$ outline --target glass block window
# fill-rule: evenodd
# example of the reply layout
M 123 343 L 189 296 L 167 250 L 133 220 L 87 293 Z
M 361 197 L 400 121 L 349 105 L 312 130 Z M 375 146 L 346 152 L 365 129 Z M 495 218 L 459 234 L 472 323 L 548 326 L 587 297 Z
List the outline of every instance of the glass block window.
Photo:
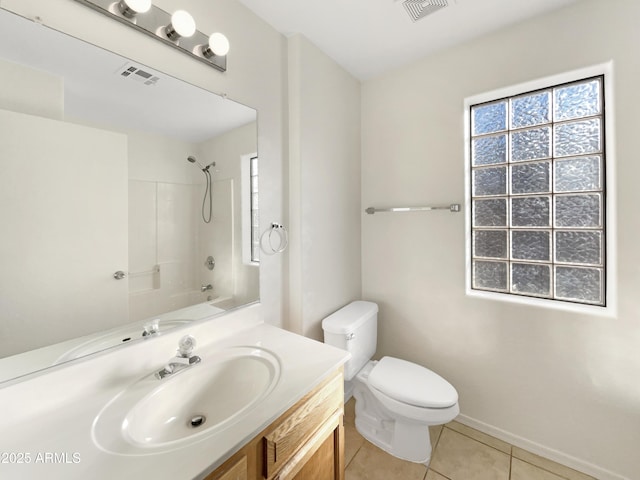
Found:
M 250 225 L 251 233 L 250 237 L 251 247 L 251 262 L 259 262 L 260 241 L 259 224 L 258 182 L 258 157 L 256 155 L 250 159 L 249 166 L 249 172 L 250 200 L 249 204 L 250 210 Z
M 470 106 L 471 267 L 471 289 L 601 306 L 606 306 L 605 219 L 604 77 L 599 76 Z

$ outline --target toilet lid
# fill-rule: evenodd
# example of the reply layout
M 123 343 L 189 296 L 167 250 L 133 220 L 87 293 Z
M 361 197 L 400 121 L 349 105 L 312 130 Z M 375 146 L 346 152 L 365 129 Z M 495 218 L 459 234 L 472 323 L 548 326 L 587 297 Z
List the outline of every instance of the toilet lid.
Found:
M 383 357 L 372 370 L 368 378 L 369 384 L 384 394 L 400 402 L 419 407 L 430 408 L 446 408 L 458 403 L 458 394 L 454 387 L 439 375 L 419 365 L 392 357 Z

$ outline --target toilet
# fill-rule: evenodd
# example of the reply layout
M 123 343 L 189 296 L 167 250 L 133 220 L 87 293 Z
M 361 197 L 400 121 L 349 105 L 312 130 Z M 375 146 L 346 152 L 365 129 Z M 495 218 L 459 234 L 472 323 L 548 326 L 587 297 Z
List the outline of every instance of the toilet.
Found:
M 454 387 L 443 378 L 426 368 L 411 362 L 387 356 L 378 361 L 370 360 L 376 351 L 377 339 L 377 323 L 378 305 L 372 302 L 354 301 L 324 319 L 322 323 L 325 343 L 351 352 L 351 359 L 345 364 L 345 402 L 352 396 L 356 399 L 355 416 L 356 429 L 363 437 L 388 453 L 401 459 L 428 465 L 432 450 L 428 426 L 444 424 L 452 420 L 459 414 L 458 395 Z

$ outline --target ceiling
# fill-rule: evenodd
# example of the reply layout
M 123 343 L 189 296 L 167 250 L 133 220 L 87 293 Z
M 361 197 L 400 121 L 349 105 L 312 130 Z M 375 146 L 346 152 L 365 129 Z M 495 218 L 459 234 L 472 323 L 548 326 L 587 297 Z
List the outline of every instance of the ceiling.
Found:
M 448 5 L 415 22 L 408 15 L 401 0 L 239 0 L 246 6 L 282 33 L 288 36 L 299 32 L 358 79 L 367 80 L 388 71 L 410 63 L 436 51 L 450 47 L 518 22 L 565 6 L 580 0 L 448 0 Z
M 3 40 L 0 44 L 0 60 L 6 60 L 48 73 L 63 80 L 64 90 L 64 115 L 66 119 L 74 119 L 119 130 L 135 130 L 164 135 L 192 143 L 199 143 L 243 125 L 253 122 L 257 118 L 255 110 L 154 70 L 138 62 L 132 62 L 125 58 L 6 11 L 0 9 L 0 29 L 3 33 Z M 124 77 L 121 73 L 128 68 L 135 68 L 152 75 L 158 80 L 146 85 L 142 76 L 132 75 Z

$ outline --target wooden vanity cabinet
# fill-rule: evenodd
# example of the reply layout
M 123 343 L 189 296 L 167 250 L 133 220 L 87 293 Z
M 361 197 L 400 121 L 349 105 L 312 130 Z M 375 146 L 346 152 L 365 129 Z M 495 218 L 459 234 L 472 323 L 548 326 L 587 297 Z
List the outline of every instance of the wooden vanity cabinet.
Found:
M 343 374 L 342 368 L 316 388 L 310 392 L 204 480 L 344 480 Z
M 248 468 L 247 455 L 242 455 L 240 459 L 236 459 L 230 465 L 226 465 L 230 462 L 227 462 L 221 467 L 207 477 L 206 480 L 248 480 Z

